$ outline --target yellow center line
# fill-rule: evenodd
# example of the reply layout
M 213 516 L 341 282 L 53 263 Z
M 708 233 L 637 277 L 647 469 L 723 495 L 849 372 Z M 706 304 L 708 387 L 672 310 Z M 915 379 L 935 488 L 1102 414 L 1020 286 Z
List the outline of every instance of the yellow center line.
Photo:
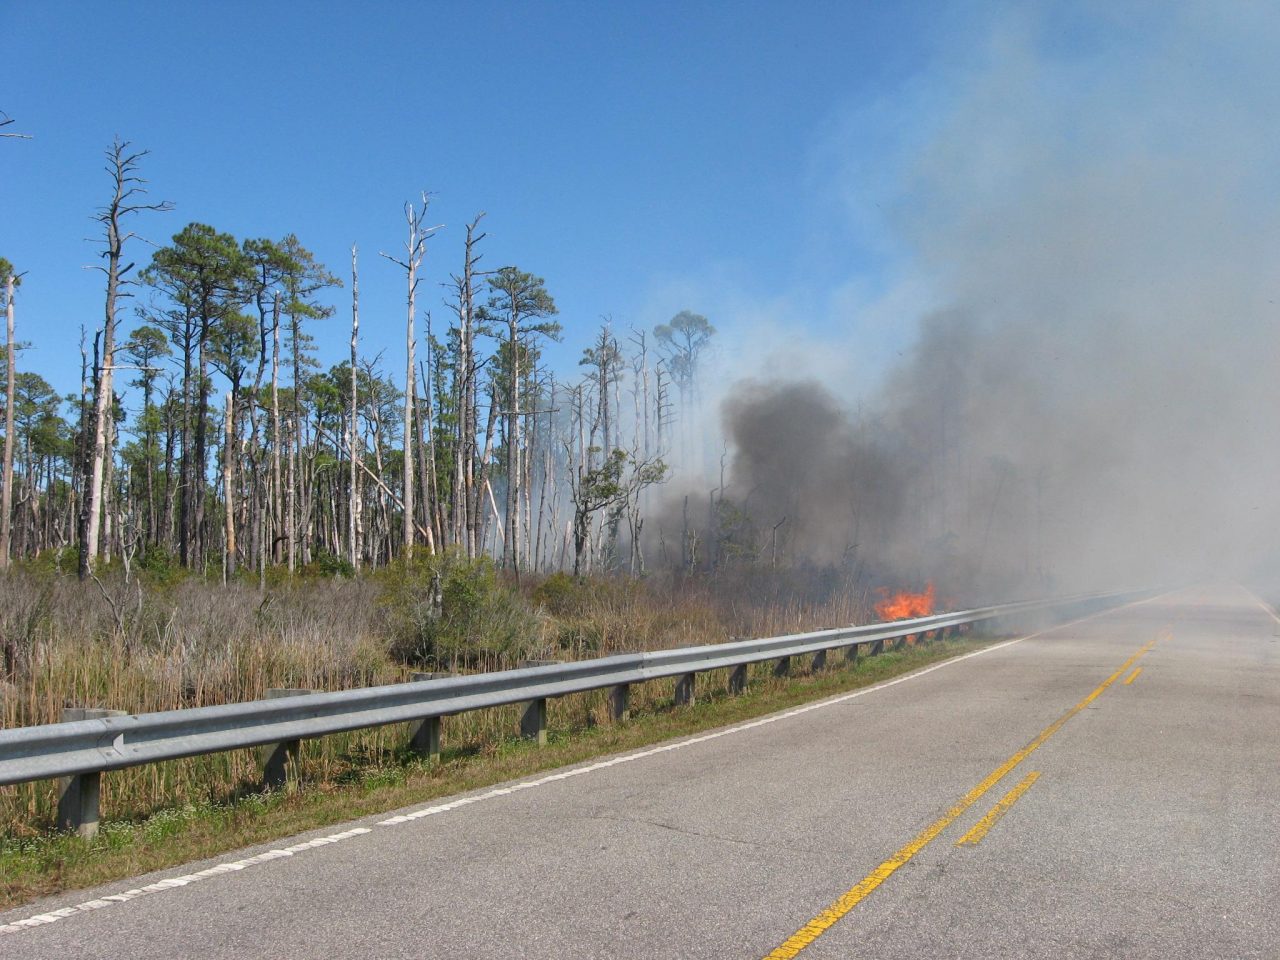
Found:
M 795 957 L 849 912 L 932 841 L 1011 771 L 1054 735 L 1066 722 L 1086 708 L 1104 692 L 1156 643 L 1154 639 L 1143 646 L 1085 698 L 1046 728 L 1032 740 L 993 771 L 940 817 L 772 951 L 766 955 L 765 960 L 788 960 Z
M 987 814 L 956 842 L 956 846 L 977 844 L 983 839 L 994 825 L 1033 784 L 1040 776 L 1040 771 L 1032 771 L 992 807 Z
M 1142 667 L 1138 667 L 1123 681 L 1124 685 L 1131 685 L 1137 678 L 1142 671 Z

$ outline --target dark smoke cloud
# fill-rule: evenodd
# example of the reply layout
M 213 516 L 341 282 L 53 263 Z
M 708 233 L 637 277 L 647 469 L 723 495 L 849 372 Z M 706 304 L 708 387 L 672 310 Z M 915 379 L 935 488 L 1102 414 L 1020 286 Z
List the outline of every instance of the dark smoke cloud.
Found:
M 722 405 L 724 431 L 732 451 L 730 482 L 725 501 L 754 520 L 755 541 L 762 550 L 761 535 L 768 531 L 771 552 L 774 526 L 778 525 L 785 555 L 798 554 L 819 563 L 857 564 L 863 556 L 883 548 L 901 510 L 902 477 L 869 433 L 857 428 L 829 390 L 815 382 L 747 381 L 739 384 Z

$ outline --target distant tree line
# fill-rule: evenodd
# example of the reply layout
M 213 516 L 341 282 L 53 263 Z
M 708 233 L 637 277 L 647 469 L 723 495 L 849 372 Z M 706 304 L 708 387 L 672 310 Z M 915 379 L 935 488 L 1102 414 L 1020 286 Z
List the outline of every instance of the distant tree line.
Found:
M 0 258 L 0 305 L 6 315 L 4 453 L 0 511 L 0 565 L 49 550 L 67 550 L 85 579 L 108 557 L 129 563 L 157 559 L 228 577 L 320 565 L 353 572 L 417 552 L 488 556 L 511 571 L 644 569 L 642 530 L 652 488 L 667 478 L 673 453 L 694 443 L 688 427 L 697 404 L 698 366 L 716 331 L 704 316 L 685 311 L 650 332 L 632 330 L 623 340 L 605 320 L 582 353 L 577 379 L 559 379 L 544 360 L 543 347 L 564 334 L 544 279 L 513 265 L 483 270 L 481 213 L 463 231 L 456 271 L 448 273 L 439 323 L 420 287 L 438 229 L 427 225 L 428 197 L 405 205 L 404 248 L 388 258 L 404 275 L 406 347 L 401 377 L 360 350 L 359 250 L 350 250 L 350 357 L 325 371 L 315 358 L 315 328 L 338 320 L 328 298 L 347 285 L 296 238 L 237 238 L 204 223 L 188 223 L 143 263 L 135 261 L 134 222 L 172 208 L 149 199 L 139 168 L 146 155 L 117 140 L 107 152 L 108 201 L 94 216 L 100 228 L 105 311 L 99 328 L 81 333 L 81 388 L 64 398 L 34 371 L 23 370 L 14 321 L 22 276 L 16 265 Z

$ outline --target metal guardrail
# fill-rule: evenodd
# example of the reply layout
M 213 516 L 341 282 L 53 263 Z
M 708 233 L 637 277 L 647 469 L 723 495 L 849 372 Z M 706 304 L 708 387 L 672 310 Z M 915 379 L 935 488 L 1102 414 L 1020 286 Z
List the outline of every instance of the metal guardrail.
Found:
M 269 744 L 295 744 L 301 740 L 391 723 L 434 720 L 434 752 L 438 752 L 438 718 L 472 710 L 521 703 L 537 706 L 530 729 L 528 713 L 522 728 L 529 735 L 542 736 L 546 699 L 598 689 L 622 690 L 623 706 L 629 685 L 671 676 L 687 678 L 689 699 L 696 673 L 869 644 L 881 650 L 885 642 L 923 633 L 943 634 L 952 629 L 1013 615 L 1042 612 L 1058 614 L 1122 604 L 1134 594 L 1118 594 L 1009 604 L 906 620 L 791 635 L 648 652 L 391 685 L 162 712 L 117 716 L 0 730 L 0 786 L 59 777 L 95 778 L 89 793 L 92 808 L 60 817 L 68 825 L 82 827 L 88 814 L 96 825 L 97 774 L 126 767 Z M 80 793 L 84 784 L 72 784 Z

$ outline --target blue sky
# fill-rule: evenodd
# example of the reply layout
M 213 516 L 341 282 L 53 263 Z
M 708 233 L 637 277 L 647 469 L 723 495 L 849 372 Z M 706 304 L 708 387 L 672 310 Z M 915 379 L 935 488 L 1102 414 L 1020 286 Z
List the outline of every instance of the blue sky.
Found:
M 376 256 L 402 244 L 402 204 L 425 188 L 434 195 L 431 221 L 446 224 L 427 254 L 427 303 L 444 322 L 436 286 L 460 261 L 463 222 L 487 210 L 486 266 L 513 263 L 544 276 L 561 309 L 566 343 L 552 359 L 567 373 L 600 317 L 647 328 L 685 307 L 706 313 L 729 335 L 736 329 L 735 304 L 785 302 L 813 330 L 831 321 L 831 292 L 849 285 L 874 292 L 892 274 L 897 251 L 875 216 L 875 194 L 894 153 L 926 127 L 932 88 L 958 39 L 981 18 L 951 6 L 917 3 L 504 3 L 7 3 L 2 4 L 6 54 L 0 64 L 1 107 L 33 141 L 4 141 L 0 164 L 4 192 L 0 252 L 28 273 L 19 303 L 20 337 L 34 345 L 23 361 L 67 392 L 77 381 L 79 327 L 101 323 L 101 276 L 82 267 L 94 258 L 92 212 L 107 196 L 101 153 L 116 134 L 151 152 L 144 165 L 154 199 L 172 200 L 176 211 L 139 219 L 138 232 L 160 243 L 194 219 L 241 237 L 297 234 L 336 274 L 348 276 L 350 243 L 361 249 L 362 322 L 368 350 L 385 348 L 388 367 L 397 370 L 402 341 L 402 286 L 395 267 Z M 349 312 L 346 291 L 333 294 L 338 316 L 316 332 L 325 364 L 341 358 Z M 868 187 L 861 216 L 835 182 L 847 172 L 850 123 Z M 144 262 L 149 250 L 139 242 L 131 253 Z

